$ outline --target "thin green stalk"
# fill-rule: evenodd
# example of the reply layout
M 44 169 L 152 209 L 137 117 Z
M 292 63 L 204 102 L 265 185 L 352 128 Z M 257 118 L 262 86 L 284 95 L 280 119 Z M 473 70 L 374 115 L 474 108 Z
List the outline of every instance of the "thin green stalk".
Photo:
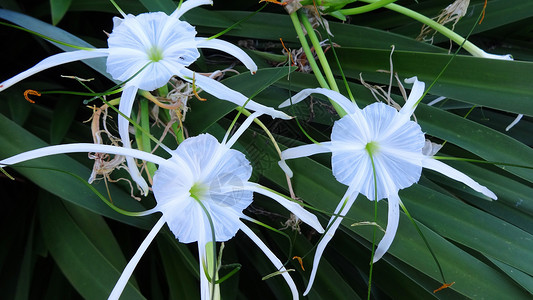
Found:
M 15 166 L 18 168 L 29 168 L 33 169 L 54 171 L 62 173 L 69 175 L 73 177 L 82 183 L 86 186 L 99 198 L 108 206 L 115 211 L 123 215 L 134 217 L 145 216 L 156 211 L 151 209 L 144 211 L 136 212 L 132 212 L 124 210 L 116 206 L 103 195 L 93 186 L 87 182 L 87 180 L 76 174 L 66 171 L 59 169 L 41 167 L 21 166 Z M 0 168 L 1 171 L 4 172 L 3 168 Z M 8 165 L 11 167 L 13 165 Z
M 425 244 L 433 258 L 437 266 L 442 279 L 443 283 L 446 284 L 446 280 L 441 266 L 437 258 L 437 257 L 430 246 L 429 242 L 427 240 L 413 218 L 411 216 L 407 209 L 404 205 L 400 200 L 400 205 L 402 209 L 412 223 L 423 240 Z
M 93 51 L 97 49 L 96 48 L 92 48 L 74 45 L 51 38 L 31 30 L 15 25 L 3 22 L 0 22 L 0 25 L 2 25 L 10 27 L 24 31 L 40 37 L 46 40 L 65 46 L 81 50 Z
M 312 69 L 317 80 L 320 86 L 323 88 L 329 89 L 329 86 L 322 74 L 318 65 L 314 59 L 311 50 L 301 27 L 299 19 L 296 12 L 289 15 L 293 23 L 294 28 L 296 32 L 305 54 L 307 56 L 309 64 Z
M 345 75 L 343 71 L 343 69 L 335 49 L 335 47 L 333 43 L 332 38 L 327 30 L 326 30 L 325 34 L 327 35 L 329 44 L 335 60 L 335 62 L 339 70 L 339 72 L 341 76 L 350 100 L 355 104 L 356 104 L 355 98 L 354 97 L 352 93 Z M 325 20 L 323 19 L 321 14 L 319 14 L 321 24 L 325 27 Z M 317 8 L 316 7 L 316 3 L 314 3 L 316 9 L 319 9 Z
M 360 14 L 372 11 L 383 7 L 389 4 L 398 1 L 396 0 L 379 0 L 379 1 L 366 5 L 358 7 L 347 9 L 342 10 L 341 14 L 346 15 L 353 15 Z
M 449 160 L 460 161 L 477 163 L 484 164 L 488 164 L 506 166 L 516 167 L 529 169 L 533 169 L 533 166 L 528 166 L 516 164 L 507 163 L 490 161 L 481 160 L 465 158 L 452 157 L 438 156 L 433 156 L 432 158 L 440 160 Z
M 140 132 L 136 132 L 136 138 L 139 137 L 140 139 L 140 144 L 138 140 L 139 151 L 140 150 L 151 153 L 152 151 L 151 142 L 149 137 L 150 131 L 150 121 L 149 116 L 150 112 L 149 109 L 148 100 L 142 99 L 140 102 L 141 111 L 140 114 L 140 124 L 144 131 Z M 151 177 L 153 177 L 157 168 L 154 163 L 146 162 L 146 166 L 147 170 Z
M 265 3 L 263 6 L 256 11 L 252 13 L 240 20 L 230 26 L 222 31 L 208 38 L 208 40 L 210 40 L 218 37 L 230 31 L 242 23 L 246 21 L 265 8 L 268 4 L 269 3 Z
M 368 285 L 367 298 L 367 300 L 370 300 L 371 292 L 371 287 L 373 271 L 374 260 L 376 239 L 376 232 L 377 230 L 375 226 L 373 229 L 372 245 L 370 265 Z M 377 176 L 374 163 L 373 157 L 371 151 L 367 149 L 371 162 L 373 172 L 374 188 L 374 195 L 376 199 L 374 199 L 374 223 L 378 224 L 377 223 L 377 216 L 378 208 L 377 201 L 378 203 L 377 194 Z
M 212 242 L 211 240 L 212 247 L 209 251 L 206 249 L 206 258 L 208 261 L 211 259 L 213 268 L 211 269 L 208 262 L 206 260 L 207 267 L 207 271 L 204 265 L 204 271 L 211 284 L 211 300 L 216 299 L 220 299 L 220 291 L 217 287 L 219 286 L 216 283 L 217 274 L 217 270 L 216 266 L 217 262 L 216 245 L 216 240 L 214 224 L 211 216 L 209 212 L 205 206 L 200 199 L 193 195 L 191 195 L 194 200 L 199 204 L 206 215 L 210 226 Z M 207 242 L 206 247 L 210 244 L 211 243 Z M 210 276 L 209 271 L 213 271 Z M 201 257 L 198 258 L 201 259 Z
M 319 40 L 312 26 L 307 17 L 299 10 L 298 15 L 300 18 L 301 22 L 306 30 L 309 38 L 314 48 L 320 63 L 325 74 L 327 79 L 328 83 L 332 90 L 339 92 L 339 89 L 337 85 L 332 71 L 326 58 Z
M 467 51 L 474 56 L 479 57 L 485 57 L 486 53 L 478 47 L 450 29 L 437 22 L 432 19 L 412 10 L 396 4 L 391 3 L 382 7 L 392 10 L 421 22 L 447 37 L 459 45 L 463 44 L 463 48 Z M 338 11 L 344 15 L 350 15 L 350 9 L 346 9 Z M 371 3 L 377 3 L 383 0 L 361 0 L 362 2 Z
M 309 64 L 312 68 L 313 72 L 319 83 L 322 88 L 331 89 L 322 74 L 318 65 L 315 60 L 308 43 L 306 39 L 300 24 L 300 21 L 296 12 L 291 14 L 290 15 L 291 19 L 305 54 L 306 54 Z M 338 104 L 330 100 L 330 102 L 341 117 L 347 114 Z

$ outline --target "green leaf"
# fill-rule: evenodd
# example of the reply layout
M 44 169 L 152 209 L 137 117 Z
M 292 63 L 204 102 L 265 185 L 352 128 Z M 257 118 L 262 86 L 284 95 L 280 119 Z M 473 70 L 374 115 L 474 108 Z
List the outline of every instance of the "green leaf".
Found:
M 507 277 L 448 241 L 435 232 L 422 225 L 422 230 L 436 254 L 449 280 L 458 282 L 450 288 L 468 297 L 477 298 L 509 297 L 512 293 L 517 299 L 527 299 L 529 295 L 519 288 Z M 294 172 L 293 185 L 296 195 L 308 203 L 320 209 L 332 212 L 346 188 L 334 179 L 331 170 L 307 158 L 293 160 L 288 163 Z M 438 281 L 440 280 L 435 264 L 425 245 L 412 225 L 402 213 L 398 231 L 394 242 L 388 252 L 425 275 Z M 345 229 L 363 237 L 369 242 L 372 238 L 372 230 L 368 228 L 348 226 L 355 220 L 361 220 L 366 221 L 373 220 L 373 202 L 360 197 L 345 218 Z M 439 207 L 431 204 L 447 201 L 448 197 L 436 192 L 432 192 L 422 186 L 416 185 L 399 193 L 409 210 L 413 211 L 417 209 L 420 201 L 438 211 Z M 285 186 L 286 182 L 279 167 L 275 164 L 265 165 L 263 171 L 264 176 L 281 186 Z M 378 223 L 385 227 L 386 211 L 386 203 L 379 201 Z M 260 160 L 277 160 L 275 152 L 265 148 L 266 155 Z M 258 143 L 261 138 L 257 134 L 255 140 L 246 135 L 240 142 L 253 143 Z M 385 256 L 379 263 L 383 263 L 389 259 Z M 419 219 L 419 213 L 415 213 L 414 217 Z M 428 222 L 433 222 L 432 218 L 428 216 Z M 438 230 L 446 230 L 445 227 Z
M 47 194 L 41 196 L 39 210 L 42 229 L 46 244 L 56 262 L 75 289 L 86 299 L 103 299 L 109 295 L 123 269 L 117 269 L 98 248 L 84 230 L 90 229 L 89 223 L 79 227 L 80 219 L 75 219 L 65 207 L 61 201 L 51 195 Z M 127 299 L 145 299 L 129 282 L 122 295 Z M 95 237 L 96 232 L 89 234 Z M 77 211 L 78 215 L 82 211 Z
M 60 169 L 75 174 L 83 178 L 88 178 L 91 172 L 88 168 L 66 155 L 55 155 L 38 159 L 24 164 L 26 166 L 39 167 L 35 168 L 12 167 L 20 173 L 42 188 L 61 198 L 99 214 L 142 228 L 150 228 L 154 219 L 149 217 L 139 218 L 126 217 L 114 211 L 105 204 L 86 186 L 87 182 L 81 182 L 73 176 L 49 170 Z M 0 114 L 0 128 L 10 128 L 0 135 L 0 156 L 4 158 L 18 154 L 25 151 L 47 146 L 47 144 L 33 135 L 4 116 Z M 109 184 L 109 192 L 112 196 L 115 205 L 130 211 L 140 211 L 146 209 L 138 202 L 131 198 L 129 194 L 112 184 Z M 102 182 L 94 186 L 102 195 L 107 195 L 106 185 Z
M 191 109 L 195 114 L 188 114 L 185 124 L 191 134 L 196 135 L 201 133 L 221 118 L 236 108 L 237 105 L 228 101 L 220 100 L 213 96 L 206 93 L 202 93 L 202 97 L 206 97 L 207 101 L 201 102 L 194 98 L 190 101 Z M 247 72 L 231 77 L 221 82 L 228 87 L 238 91 L 249 97 L 262 91 L 287 75 L 290 71 L 285 68 L 269 68 L 258 70 L 254 76 Z M 259 103 L 269 106 L 268 103 Z M 252 100 L 257 101 L 255 96 Z M 295 69 L 293 67 L 291 71 Z
M 54 39 L 67 43 L 78 46 L 94 48 L 92 45 L 77 37 L 61 29 L 27 15 L 16 12 L 3 9 L 0 9 L 0 18 L 7 20 L 15 24 Z M 111 76 L 106 71 L 106 58 L 94 58 L 83 62 L 102 74 L 112 80 Z M 55 43 L 51 43 L 64 51 L 72 51 L 77 49 Z
M 69 129 L 73 121 L 80 103 L 81 102 L 70 97 L 61 97 L 56 106 L 52 119 L 50 131 L 50 144 L 59 144 L 63 139 L 65 135 Z
M 505 134 L 489 128 L 446 111 L 420 103 L 415 111 L 415 115 L 424 132 L 456 145 L 488 161 L 499 162 L 524 166 L 533 166 L 533 161 L 529 158 L 533 157 L 533 149 L 514 139 Z M 292 90 L 299 91 L 304 88 L 317 87 L 310 84 L 313 77 L 309 75 L 298 73 L 291 74 L 291 81 L 290 86 Z M 375 101 L 368 90 L 360 85 L 350 84 L 350 87 L 356 96 L 359 106 L 362 107 Z M 533 183 L 533 171 L 530 169 L 515 167 L 503 166 L 501 168 Z M 288 88 L 288 83 L 281 81 L 275 84 Z M 326 112 L 329 116 L 331 120 L 331 113 Z M 396 100 L 397 102 L 403 104 L 401 100 Z M 321 119 L 327 119 L 327 115 Z M 345 73 L 350 72 L 345 69 Z
M 51 13 L 52 17 L 52 23 L 54 26 L 58 24 L 64 16 L 65 14 L 68 10 L 71 4 L 72 0 L 50 0 Z
M 530 96 L 531 94 L 530 75 L 533 71 L 533 62 L 504 61 L 457 55 L 453 60 L 444 73 L 430 91 L 431 94 L 441 95 L 468 103 L 533 116 L 533 107 Z M 384 73 L 376 73 L 377 70 L 386 70 L 390 69 L 389 61 L 390 51 L 377 49 L 347 48 L 336 49 L 341 65 L 346 76 L 351 78 L 358 79 L 362 71 L 363 80 L 389 83 L 389 75 Z M 453 55 L 403 51 L 395 51 L 393 55 L 394 70 L 402 78 L 417 76 L 421 80 L 426 82 L 427 86 L 435 79 Z
M 198 274 L 197 272 L 191 273 L 187 268 L 187 263 L 182 260 L 186 259 L 180 255 L 168 241 L 168 239 L 159 237 L 161 238 L 157 238 L 158 252 L 162 260 L 166 278 L 169 286 L 169 299 L 196 299 L 200 298 L 200 293 L 199 295 L 200 287 L 197 278 Z
M 167 13 L 169 16 L 177 7 L 177 6 L 173 1 L 169 0 L 140 0 L 141 3 L 145 6 L 148 11 L 153 12 L 161 11 Z

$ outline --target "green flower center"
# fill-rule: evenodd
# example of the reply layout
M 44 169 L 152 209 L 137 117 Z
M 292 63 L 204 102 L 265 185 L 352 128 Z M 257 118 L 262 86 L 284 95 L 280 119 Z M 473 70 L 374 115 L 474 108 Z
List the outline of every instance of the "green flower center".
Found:
M 191 188 L 189 191 L 191 197 L 198 201 L 202 201 L 200 200 L 203 199 L 208 189 L 204 185 L 197 183 L 195 183 Z
M 162 50 L 157 47 L 158 46 L 154 46 L 148 50 L 148 58 L 153 62 L 157 62 L 163 59 L 163 54 Z
M 365 147 L 365 148 L 369 154 L 369 155 L 373 155 L 377 153 L 379 149 L 379 144 L 377 142 L 373 141 L 367 143 Z

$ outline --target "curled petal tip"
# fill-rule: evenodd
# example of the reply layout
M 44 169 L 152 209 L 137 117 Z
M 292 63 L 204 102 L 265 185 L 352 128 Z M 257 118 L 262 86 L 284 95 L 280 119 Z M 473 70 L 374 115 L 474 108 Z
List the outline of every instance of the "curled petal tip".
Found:
M 293 177 L 293 173 L 292 171 L 286 163 L 286 161 L 282 159 L 282 160 L 279 161 L 278 164 L 280 167 L 289 178 L 291 178 Z
M 418 80 L 417 76 L 412 76 L 414 77 L 407 78 L 403 81 L 406 83 L 411 84 L 417 82 Z
M 494 54 L 488 53 L 484 51 L 481 51 L 480 57 L 491 59 L 506 60 L 510 61 L 514 60 L 513 56 L 511 54 L 501 55 Z
M 498 198 L 494 193 L 487 188 L 483 193 L 485 195 L 490 198 L 494 200 L 497 200 Z

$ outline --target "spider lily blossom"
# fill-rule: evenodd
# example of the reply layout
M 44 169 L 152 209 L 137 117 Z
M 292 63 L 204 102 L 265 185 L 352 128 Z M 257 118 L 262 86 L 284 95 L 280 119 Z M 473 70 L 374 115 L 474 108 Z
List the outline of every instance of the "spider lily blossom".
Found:
M 188 23 L 179 19 L 186 11 L 201 5 L 212 4 L 212 0 L 190 0 L 185 2 L 169 16 L 162 12 L 145 13 L 135 16 L 130 14 L 124 15 L 122 19 L 117 17 L 113 19 L 114 27 L 108 39 L 108 48 L 81 50 L 60 53 L 47 58 L 31 68 L 1 83 L 0 87 L 1 91 L 22 80 L 45 69 L 74 61 L 100 57 L 107 57 L 107 71 L 115 80 L 126 81 L 119 106 L 119 110 L 129 118 L 138 89 L 150 91 L 162 87 L 175 75 L 189 82 L 193 82 L 204 91 L 217 97 L 234 103 L 242 107 L 249 98 L 225 86 L 214 79 L 195 73 L 187 68 L 200 57 L 199 48 L 207 48 L 219 50 L 230 54 L 237 58 L 254 74 L 257 70 L 257 66 L 245 52 L 231 43 L 216 39 L 198 38 L 194 27 Z M 289 119 L 290 117 L 284 113 L 250 100 L 246 105 L 248 109 L 261 112 L 277 118 Z M 147 195 L 148 185 L 140 174 L 133 160 L 130 156 L 127 160 L 132 178 Z M 124 147 L 131 148 L 128 129 L 128 121 L 119 116 L 119 131 Z
M 279 106 L 282 107 L 297 103 L 314 93 L 322 94 L 334 101 L 348 114 L 333 124 L 331 141 L 318 144 L 305 145 L 288 149 L 282 152 L 282 159 L 280 165 L 288 175 L 292 177 L 292 172 L 284 160 L 328 152 L 332 152 L 332 173 L 338 181 L 348 186 L 347 190 L 329 222 L 327 229 L 316 249 L 310 281 L 304 296 L 309 292 L 314 280 L 322 253 L 360 192 L 369 199 L 377 201 L 384 198 L 388 198 L 388 218 L 386 231 L 376 250 L 373 261 L 378 261 L 388 250 L 396 233 L 400 216 L 398 191 L 410 186 L 420 179 L 422 168 L 431 169 L 463 183 L 475 190 L 493 199 L 497 199 L 495 194 L 466 175 L 424 153 L 425 137 L 419 125 L 410 120 L 418 101 L 423 95 L 425 84 L 414 77 L 405 81 L 414 84 L 406 103 L 400 111 L 383 103 L 374 103 L 361 110 L 358 106 L 337 92 L 320 88 L 303 90 Z
M 240 228 L 264 252 L 288 283 L 295 300 L 299 297 L 295 284 L 281 262 L 248 226 L 239 219 L 250 220 L 242 211 L 252 203 L 254 192 L 262 194 L 276 201 L 319 232 L 325 232 L 316 216 L 307 211 L 297 203 L 290 201 L 258 184 L 248 181 L 252 173 L 252 167 L 242 152 L 230 148 L 259 113 L 255 112 L 250 116 L 228 141 L 227 134 L 221 144 L 213 135 L 204 134 L 186 139 L 173 151 L 163 146 L 172 156 L 168 159 L 134 149 L 106 145 L 88 144 L 71 144 L 52 146 L 30 151 L 0 161 L 1 167 L 48 155 L 78 152 L 98 152 L 129 156 L 155 163 L 159 166 L 153 178 L 153 192 L 158 205 L 142 214 L 144 215 L 160 211 L 163 215 L 150 232 L 126 267 L 111 294 L 109 299 L 118 299 L 140 258 L 160 229 L 166 223 L 179 241 L 183 243 L 197 242 L 199 254 L 201 291 L 202 299 L 211 299 L 210 290 L 211 284 L 203 271 L 207 263 L 206 246 L 213 241 L 212 236 L 218 242 L 223 242 L 232 238 Z

